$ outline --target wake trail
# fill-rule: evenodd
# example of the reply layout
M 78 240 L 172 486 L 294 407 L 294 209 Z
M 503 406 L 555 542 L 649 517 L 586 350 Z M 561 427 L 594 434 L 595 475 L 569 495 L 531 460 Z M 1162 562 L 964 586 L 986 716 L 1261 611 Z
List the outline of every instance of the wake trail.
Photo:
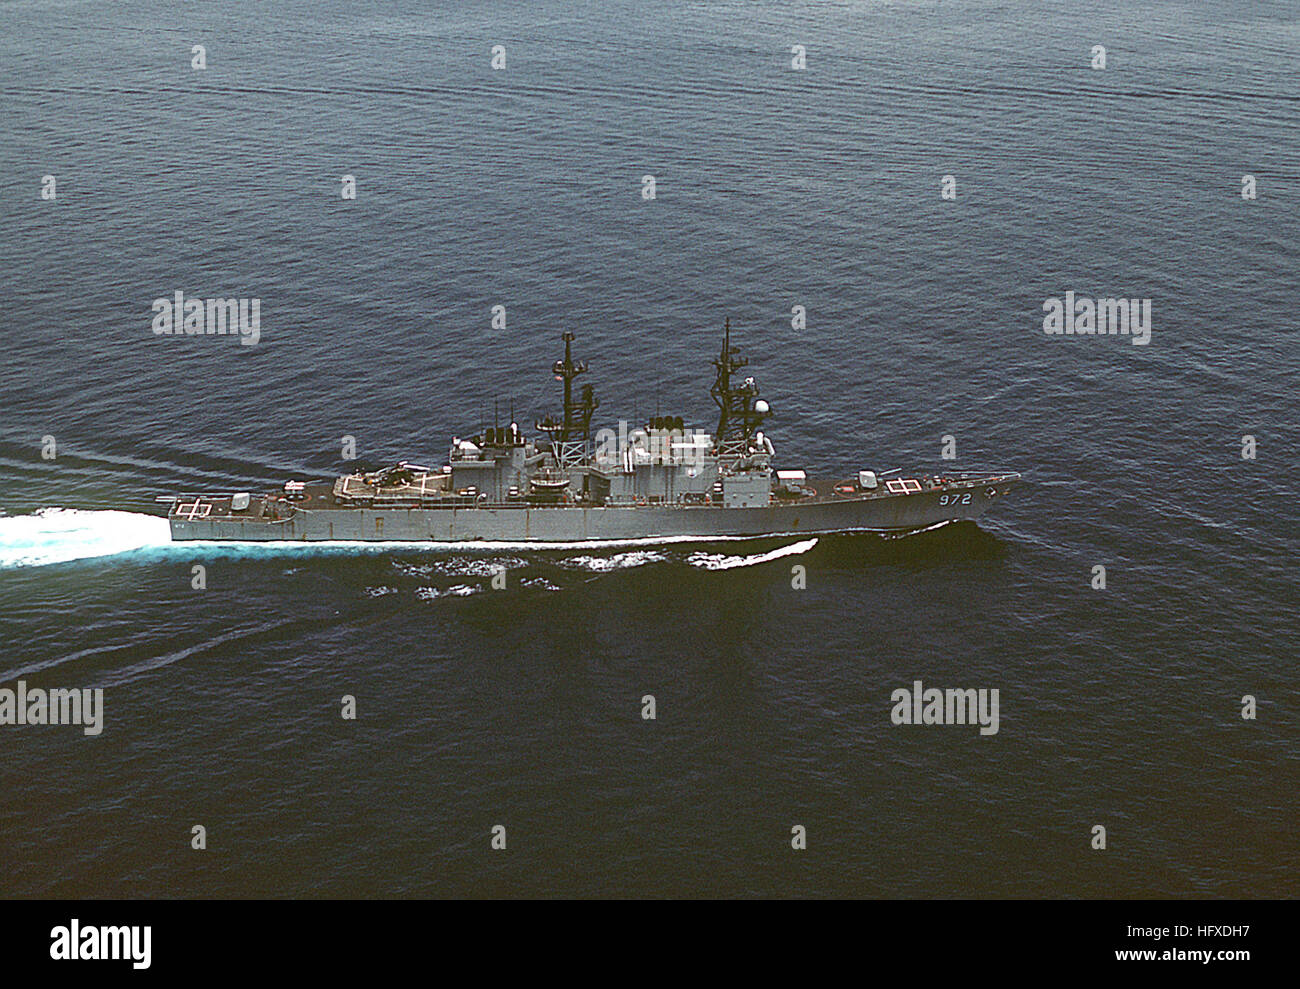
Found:
M 817 545 L 818 538 L 804 540 L 763 553 L 744 556 L 731 556 L 718 554 L 696 553 L 691 555 L 688 561 L 691 565 L 710 570 L 724 570 L 761 564 L 786 556 L 799 555 L 807 552 Z
M 39 566 L 115 555 L 165 547 L 171 544 L 169 523 L 165 518 L 141 513 L 118 511 L 91 511 L 47 507 L 31 515 L 0 517 L 0 568 Z

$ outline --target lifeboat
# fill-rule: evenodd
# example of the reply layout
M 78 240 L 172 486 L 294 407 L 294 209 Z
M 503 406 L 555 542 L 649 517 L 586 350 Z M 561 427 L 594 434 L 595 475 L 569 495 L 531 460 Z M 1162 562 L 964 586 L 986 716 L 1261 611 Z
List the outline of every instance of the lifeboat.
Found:
M 546 473 L 535 475 L 529 479 L 529 491 L 531 499 L 537 501 L 558 501 L 562 499 L 570 487 L 570 478 L 566 475 Z

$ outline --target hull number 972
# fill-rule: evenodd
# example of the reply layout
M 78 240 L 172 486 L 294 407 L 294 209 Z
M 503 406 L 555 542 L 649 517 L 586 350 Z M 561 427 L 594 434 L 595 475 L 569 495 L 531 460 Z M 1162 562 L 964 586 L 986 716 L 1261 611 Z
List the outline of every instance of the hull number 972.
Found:
M 972 494 L 968 492 L 960 494 L 956 493 L 949 495 L 941 495 L 938 502 L 940 506 L 946 506 L 969 505 L 972 499 Z

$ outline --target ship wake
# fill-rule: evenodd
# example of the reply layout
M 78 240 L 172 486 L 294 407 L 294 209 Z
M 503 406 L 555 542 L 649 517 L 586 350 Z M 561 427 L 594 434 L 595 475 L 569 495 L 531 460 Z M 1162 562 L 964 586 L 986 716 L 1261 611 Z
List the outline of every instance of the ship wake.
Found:
M 774 549 L 768 552 L 744 556 L 713 554 L 700 552 L 692 554 L 688 560 L 691 565 L 710 570 L 724 570 L 757 565 L 791 555 L 800 555 L 809 551 L 818 544 L 818 539 L 812 538 Z
M 121 511 L 93 511 L 57 508 L 47 508 L 30 515 L 0 517 L 0 568 L 38 566 L 111 556 L 165 547 L 171 544 L 169 524 L 165 518 L 146 514 Z

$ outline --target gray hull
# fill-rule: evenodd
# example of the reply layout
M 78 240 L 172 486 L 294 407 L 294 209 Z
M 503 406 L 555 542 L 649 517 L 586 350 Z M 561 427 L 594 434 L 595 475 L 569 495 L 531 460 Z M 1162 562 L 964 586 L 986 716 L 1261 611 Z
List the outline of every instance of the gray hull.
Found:
M 798 504 L 735 508 L 706 505 L 566 506 L 538 506 L 326 508 L 296 510 L 290 517 L 271 521 L 234 515 L 193 518 L 173 514 L 170 519 L 173 540 L 424 542 L 449 543 L 495 542 L 548 544 L 560 543 L 651 541 L 690 538 L 736 538 L 860 531 L 915 530 L 947 521 L 975 519 L 1008 492 L 1018 476 L 1002 475 L 964 489 L 933 490 L 904 494 L 880 494 Z

